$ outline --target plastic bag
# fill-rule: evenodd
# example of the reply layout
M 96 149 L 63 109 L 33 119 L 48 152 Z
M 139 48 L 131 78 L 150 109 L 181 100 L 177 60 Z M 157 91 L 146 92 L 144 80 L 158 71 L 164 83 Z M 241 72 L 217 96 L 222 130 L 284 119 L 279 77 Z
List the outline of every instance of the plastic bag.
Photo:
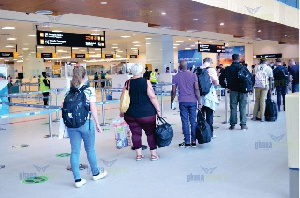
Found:
M 112 121 L 113 125 L 113 127 L 115 135 L 115 139 L 116 147 L 117 149 L 121 149 L 132 145 L 131 143 L 130 132 L 129 126 L 127 124 L 124 120 L 123 118 L 118 118 L 120 119 L 115 119 Z

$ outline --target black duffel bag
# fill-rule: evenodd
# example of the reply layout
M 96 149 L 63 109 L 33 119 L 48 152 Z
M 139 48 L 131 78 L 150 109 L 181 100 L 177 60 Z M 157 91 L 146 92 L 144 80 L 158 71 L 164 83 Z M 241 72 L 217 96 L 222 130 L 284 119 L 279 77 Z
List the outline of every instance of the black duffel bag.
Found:
M 210 142 L 212 137 L 212 133 L 211 129 L 209 125 L 203 116 L 202 112 L 199 109 L 197 116 L 196 136 L 196 140 L 197 139 L 199 144 L 202 144 Z
M 156 143 L 158 147 L 162 147 L 169 146 L 172 140 L 173 136 L 173 130 L 170 124 L 165 121 L 162 117 L 160 117 L 156 118 L 163 124 L 159 125 L 158 123 L 155 132 L 155 137 Z

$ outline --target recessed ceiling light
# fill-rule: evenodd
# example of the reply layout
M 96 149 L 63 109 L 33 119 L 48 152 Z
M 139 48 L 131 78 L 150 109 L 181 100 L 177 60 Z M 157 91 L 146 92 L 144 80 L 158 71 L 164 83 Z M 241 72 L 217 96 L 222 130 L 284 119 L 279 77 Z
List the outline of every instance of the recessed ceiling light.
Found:
M 195 47 L 195 45 L 190 45 L 191 47 Z
M 119 37 L 126 38 L 130 38 L 132 36 L 128 36 L 124 35 L 126 36 L 121 36 Z
M 72 50 L 76 49 L 75 50 L 80 49 L 77 47 L 72 47 Z
M 208 41 L 211 42 L 213 41 Z
M 27 36 L 33 37 L 37 36 L 33 34 Z
M 203 43 L 199 41 L 200 42 L 196 41 L 198 42 L 194 42 L 196 43 L 194 44 Z
M 180 43 L 181 42 L 185 42 L 183 41 L 175 41 Z
M 105 5 L 108 3 L 106 2 L 102 1 L 104 2 L 100 2 L 100 4 Z
M 133 41 L 135 42 L 131 42 L 134 43 L 141 43 L 138 41 Z
M 122 53 L 124 51 L 117 50 L 117 52 Z
M 191 40 L 190 38 L 189 40 Z
M 172 48 L 176 48 L 178 47 L 174 47 Z
M 152 44 L 150 43 L 144 43 L 147 45 Z
M 142 46 L 140 45 L 133 45 L 136 46 Z
M 119 45 L 117 44 L 111 44 L 114 45 Z
M 136 48 L 130 48 L 133 49 L 138 49 Z
M 25 50 L 29 50 L 29 48 L 22 48 L 22 50 L 27 51 Z
M 144 39 L 149 40 L 153 38 L 151 38 L 147 37 Z
M 95 51 L 100 51 L 102 49 L 95 49 Z
M 90 35 L 97 36 L 101 34 L 98 34 L 94 33 L 96 34 L 92 34 Z
M 11 45 L 8 45 L 4 47 L 8 48 L 13 48 L 15 46 Z
M 60 49 L 58 50 L 56 51 L 58 52 L 67 52 L 67 51 Z
M 179 44 L 175 44 L 177 43 L 173 44 L 174 45 L 181 45 Z
M 192 48 L 185 48 L 186 50 L 190 50 Z
M 262 30 L 258 30 L 259 34 L 261 31 Z
M 36 47 L 40 49 L 41 48 L 45 48 L 42 46 L 38 46 Z
M 160 14 L 165 15 L 166 15 L 166 12 L 163 12 Z
M 54 30 L 51 32 L 58 33 L 63 32 L 60 30 Z
M 35 11 L 35 14 L 38 14 L 49 15 L 53 14 L 53 11 L 47 10 L 39 10 Z
M 198 21 L 198 18 L 195 18 L 192 20 L 197 21 Z
M 1 29 L 8 30 L 15 29 L 15 27 L 4 27 Z
M 225 26 L 224 25 L 223 21 L 222 23 L 220 23 L 221 26 Z
M 79 50 L 82 51 L 86 51 L 84 50 Z
M 96 53 L 92 51 L 88 53 L 93 54 Z
M 16 38 L 7 38 L 7 40 L 16 40 Z
M 115 46 L 114 47 L 110 47 L 116 49 L 119 47 Z

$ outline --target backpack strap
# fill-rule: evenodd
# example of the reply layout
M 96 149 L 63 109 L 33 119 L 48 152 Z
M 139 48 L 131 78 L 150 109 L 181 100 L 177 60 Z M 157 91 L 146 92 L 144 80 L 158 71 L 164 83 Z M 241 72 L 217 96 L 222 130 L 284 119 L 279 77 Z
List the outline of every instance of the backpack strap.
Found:
M 91 92 L 92 91 L 87 89 L 89 87 L 85 85 L 83 85 L 79 90 L 81 93 L 82 91 L 84 95 L 85 94 L 84 91 L 86 90 L 86 88 L 90 93 L 91 96 Z M 89 131 L 91 128 L 91 116 L 90 105 L 88 105 L 89 115 Z M 85 102 L 86 104 L 86 101 Z

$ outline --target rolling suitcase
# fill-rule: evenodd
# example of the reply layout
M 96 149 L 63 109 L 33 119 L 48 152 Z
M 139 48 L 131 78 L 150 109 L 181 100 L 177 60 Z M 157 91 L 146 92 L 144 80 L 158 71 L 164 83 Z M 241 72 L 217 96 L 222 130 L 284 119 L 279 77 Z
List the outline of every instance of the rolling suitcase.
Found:
M 277 120 L 277 116 L 278 112 L 276 103 L 272 100 L 271 99 L 267 99 L 266 102 L 265 116 L 265 120 L 268 121 L 275 121 Z

